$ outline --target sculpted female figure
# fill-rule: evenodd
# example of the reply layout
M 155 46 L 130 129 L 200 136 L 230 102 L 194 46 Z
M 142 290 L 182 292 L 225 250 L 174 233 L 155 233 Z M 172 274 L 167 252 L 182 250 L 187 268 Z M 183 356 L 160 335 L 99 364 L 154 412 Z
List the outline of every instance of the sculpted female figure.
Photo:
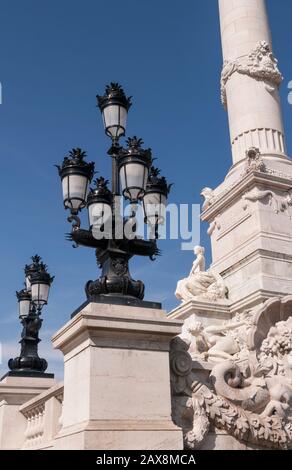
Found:
M 225 294 L 225 287 L 220 276 L 210 271 L 206 271 L 205 258 L 204 254 L 206 250 L 200 246 L 196 246 L 193 253 L 197 256 L 193 263 L 192 268 L 188 277 L 178 282 L 175 294 L 177 298 L 183 302 L 186 302 L 197 297 L 203 296 L 211 300 L 216 300 L 216 298 L 223 298 Z

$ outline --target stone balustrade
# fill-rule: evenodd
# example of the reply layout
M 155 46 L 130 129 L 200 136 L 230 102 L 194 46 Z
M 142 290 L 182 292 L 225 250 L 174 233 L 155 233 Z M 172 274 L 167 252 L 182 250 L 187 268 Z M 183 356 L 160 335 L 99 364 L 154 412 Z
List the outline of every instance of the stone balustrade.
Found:
M 22 405 L 19 409 L 20 413 L 26 418 L 27 422 L 22 449 L 32 450 L 33 449 L 50 449 L 54 448 L 54 439 L 61 427 L 61 421 L 64 385 L 62 383 L 56 385 L 39 395 Z

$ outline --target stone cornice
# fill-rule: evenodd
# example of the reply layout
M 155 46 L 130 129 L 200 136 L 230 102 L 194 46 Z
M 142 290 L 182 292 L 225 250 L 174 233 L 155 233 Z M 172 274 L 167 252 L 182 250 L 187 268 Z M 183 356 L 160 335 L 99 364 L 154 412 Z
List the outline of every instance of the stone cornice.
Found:
M 292 262 L 292 255 L 290 255 L 283 253 L 275 253 L 274 251 L 270 251 L 265 249 L 260 248 L 255 250 L 251 253 L 227 268 L 227 269 L 223 270 L 221 274 L 226 277 L 231 271 L 232 273 L 238 270 L 239 270 L 244 266 L 250 263 L 252 261 L 251 260 L 264 258 L 274 260 L 280 260 L 285 261 Z M 216 264 L 214 263 L 214 264 L 216 268 Z
M 228 187 L 216 196 L 214 201 L 201 215 L 201 219 L 204 221 L 212 220 L 219 215 L 223 207 L 225 208 L 231 205 L 235 199 L 243 195 L 246 191 L 251 189 L 258 185 L 266 186 L 270 189 L 288 191 L 292 186 L 292 180 L 264 172 L 252 172 L 244 175 L 229 187 Z
M 77 315 L 55 334 L 52 340 L 54 348 L 64 350 L 78 338 L 78 343 L 87 344 L 88 340 L 97 334 L 101 338 L 108 335 L 115 336 L 117 342 L 122 340 L 125 334 L 128 338 L 132 335 L 137 338 L 160 339 L 161 343 L 165 340 L 166 342 L 180 332 L 181 328 L 181 322 L 167 319 L 166 312 L 161 310 L 145 309 L 120 305 L 102 304 L 91 303 L 82 310 Z
M 215 302 L 210 302 L 198 300 L 192 300 L 180 305 L 171 311 L 168 315 L 168 319 L 180 319 L 182 320 L 188 318 L 191 314 L 195 313 L 199 315 L 203 315 L 207 314 L 210 318 L 217 317 L 226 319 L 230 318 L 230 303 L 226 300 L 219 300 Z

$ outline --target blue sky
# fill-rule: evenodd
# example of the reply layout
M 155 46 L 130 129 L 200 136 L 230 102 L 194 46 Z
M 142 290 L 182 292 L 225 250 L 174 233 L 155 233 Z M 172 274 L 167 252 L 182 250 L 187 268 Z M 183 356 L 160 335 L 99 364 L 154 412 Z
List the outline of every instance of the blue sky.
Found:
M 53 351 L 49 342 L 51 335 L 69 319 L 70 313 L 85 300 L 84 285 L 87 280 L 99 277 L 93 250 L 79 248 L 74 250 L 64 236 L 70 229 L 62 205 L 60 183 L 54 167 L 72 147 L 79 146 L 85 149 L 101 174 L 110 177 L 110 160 L 107 156 L 108 141 L 104 135 L 100 115 L 95 106 L 95 94 L 102 91 L 109 81 L 119 81 L 133 98 L 134 105 L 129 115 L 127 134 L 142 137 L 158 159 L 157 163 L 169 181 L 175 183 L 169 202 L 184 203 L 200 203 L 200 190 L 206 186 L 214 187 L 222 181 L 231 163 L 227 116 L 220 103 L 219 82 L 222 63 L 217 0 L 180 0 L 110 0 L 69 0 L 42 2 L 35 0 L 17 0 L 10 2 L 1 0 L 0 79 L 2 84 L 3 102 L 0 108 L 0 130 L 2 229 L 0 251 L 2 279 L 0 285 L 0 337 L 3 347 L 3 362 L 0 373 L 7 372 L 6 357 L 17 354 L 20 331 L 15 293 L 22 286 L 24 265 L 34 253 L 39 253 L 56 277 L 51 293 L 49 306 L 43 312 L 44 322 L 40 350 L 50 363 L 49 370 L 62 374 L 61 354 Z M 160 242 L 163 255 L 155 264 L 146 259 L 137 259 L 132 264 L 133 277 L 140 278 L 146 283 L 146 299 L 161 301 L 168 312 L 178 303 L 173 294 L 177 280 L 185 276 L 193 260 L 192 252 L 181 252 L 179 240 Z M 285 119 L 288 148 L 292 149 L 291 108 L 287 102 L 288 83 L 292 78 L 291 53 L 292 34 L 291 30 L 292 2 L 288 0 L 268 0 L 268 6 L 275 52 L 285 79 L 281 92 Z M 209 249 L 206 226 L 202 225 L 201 242 Z

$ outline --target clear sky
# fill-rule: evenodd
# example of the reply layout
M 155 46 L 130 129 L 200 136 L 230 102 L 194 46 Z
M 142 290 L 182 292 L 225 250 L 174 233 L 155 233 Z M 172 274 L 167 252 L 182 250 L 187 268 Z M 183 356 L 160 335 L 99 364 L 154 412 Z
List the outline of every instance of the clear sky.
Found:
M 200 190 L 206 186 L 214 187 L 221 182 L 231 164 L 231 156 L 226 114 L 220 103 L 219 81 L 222 63 L 217 0 L 57 0 L 44 1 L 34 0 L 1 1 L 0 80 L 2 84 L 3 102 L 0 106 L 0 139 L 1 173 L 0 198 L 2 205 L 0 254 L 1 264 L 0 303 L 0 337 L 3 347 L 3 362 L 0 373 L 7 372 L 7 359 L 18 354 L 20 329 L 15 291 L 21 289 L 23 280 L 23 267 L 33 254 L 39 253 L 56 277 L 51 293 L 49 305 L 43 312 L 44 321 L 40 351 L 50 362 L 49 370 L 62 377 L 61 354 L 53 351 L 49 341 L 52 334 L 68 320 L 71 313 L 85 300 L 84 285 L 87 280 L 97 278 L 99 274 L 93 250 L 80 248 L 75 251 L 65 239 L 65 233 L 70 231 L 62 205 L 60 182 L 55 167 L 72 147 L 79 146 L 85 149 L 101 174 L 110 178 L 110 160 L 106 153 L 108 146 L 95 100 L 96 93 L 102 93 L 107 82 L 118 81 L 133 98 L 134 105 L 129 113 L 128 134 L 141 136 L 158 159 L 157 164 L 170 182 L 175 182 L 169 202 L 184 203 L 200 203 Z M 147 259 L 136 259 L 132 264 L 133 277 L 142 279 L 146 285 L 146 299 L 161 301 L 168 312 L 178 303 L 174 296 L 176 281 L 188 274 L 193 258 L 192 252 L 180 252 L 180 241 L 167 241 L 159 243 L 164 255 L 153 264 Z M 292 0 L 267 0 L 275 52 L 285 79 L 281 92 L 284 111 L 288 148 L 292 150 L 292 107 L 287 101 L 288 83 L 292 78 L 291 50 L 292 38 L 291 22 L 292 14 Z M 202 225 L 201 243 L 209 249 L 206 226 Z

